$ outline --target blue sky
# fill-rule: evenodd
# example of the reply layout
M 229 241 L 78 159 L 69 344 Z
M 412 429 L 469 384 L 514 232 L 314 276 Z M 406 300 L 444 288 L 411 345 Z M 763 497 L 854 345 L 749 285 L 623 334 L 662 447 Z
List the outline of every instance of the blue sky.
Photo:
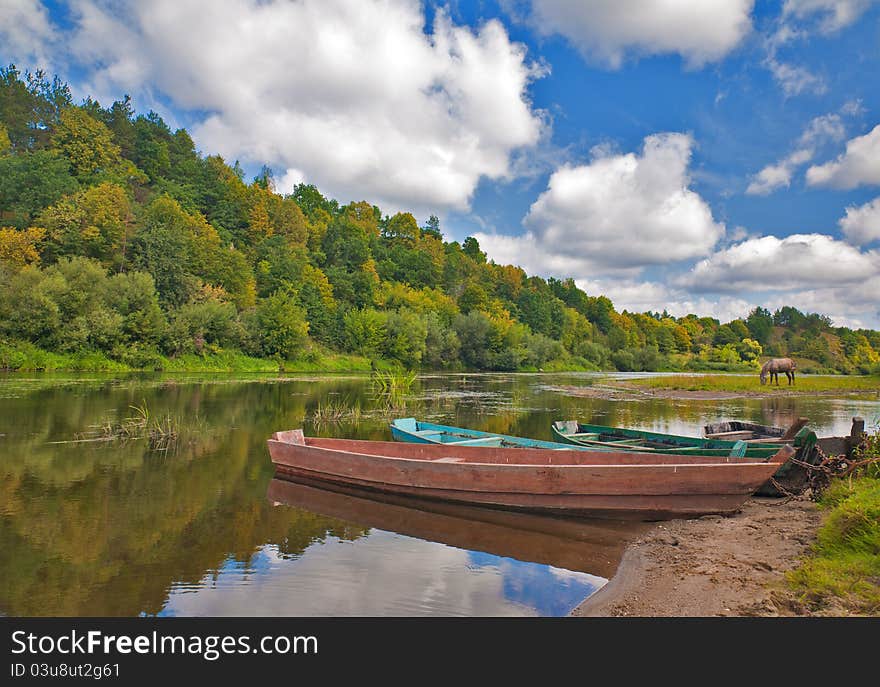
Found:
M 128 92 L 141 112 L 154 109 L 174 125 L 188 127 L 201 151 L 240 160 L 251 174 L 268 163 L 282 192 L 305 179 L 343 202 L 365 199 L 389 213 L 410 209 L 420 221 L 436 213 L 449 239 L 475 235 L 493 260 L 521 264 L 532 274 L 574 277 L 589 293 L 607 293 L 619 308 L 736 318 L 758 304 L 774 308 L 786 304 L 827 314 L 839 325 L 880 327 L 880 127 L 880 0 L 502 0 L 495 2 L 420 3 L 413 0 L 214 0 L 136 2 L 0 0 L 0 60 L 31 69 L 42 67 L 68 80 L 79 98 L 90 94 L 106 104 Z

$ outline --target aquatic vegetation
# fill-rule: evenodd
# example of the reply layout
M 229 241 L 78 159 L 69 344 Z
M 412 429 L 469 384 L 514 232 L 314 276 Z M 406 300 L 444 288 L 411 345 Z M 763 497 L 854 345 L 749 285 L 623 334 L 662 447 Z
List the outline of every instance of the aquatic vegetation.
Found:
M 179 417 L 168 413 L 157 415 L 153 414 L 144 400 L 140 405 L 129 406 L 133 413 L 118 422 L 105 421 L 88 432 L 79 434 L 72 442 L 54 442 L 58 443 L 70 443 L 94 441 L 126 441 L 147 439 L 150 451 L 168 451 L 176 446 L 181 434 L 182 423 Z M 196 418 L 195 423 L 190 429 L 201 423 Z
M 406 407 L 408 397 L 410 396 L 418 375 L 415 371 L 402 372 L 377 370 L 373 373 L 371 380 L 375 402 L 377 406 L 390 410 L 400 410 Z
M 311 415 L 312 421 L 316 426 L 326 424 L 348 422 L 355 424 L 359 422 L 362 416 L 362 409 L 359 401 L 351 402 L 348 398 L 338 400 L 330 399 L 319 401 Z

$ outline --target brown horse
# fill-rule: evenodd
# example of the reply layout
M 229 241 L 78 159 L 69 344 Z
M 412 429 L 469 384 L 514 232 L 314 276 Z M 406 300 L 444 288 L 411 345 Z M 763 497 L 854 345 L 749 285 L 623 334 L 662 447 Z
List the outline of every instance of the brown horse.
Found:
M 773 358 L 765 363 L 761 368 L 760 379 L 762 385 L 767 383 L 768 373 L 771 384 L 775 375 L 777 385 L 779 385 L 779 380 L 778 376 L 780 372 L 784 373 L 788 379 L 789 386 L 794 383 L 796 365 L 795 361 L 790 358 Z

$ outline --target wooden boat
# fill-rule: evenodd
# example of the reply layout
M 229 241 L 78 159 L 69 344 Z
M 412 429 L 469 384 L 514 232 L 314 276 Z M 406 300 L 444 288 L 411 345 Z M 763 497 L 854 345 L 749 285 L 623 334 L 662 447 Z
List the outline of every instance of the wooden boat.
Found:
M 743 447 L 737 447 L 737 441 L 685 436 L 625 428 L 579 423 L 573 420 L 552 422 L 551 429 L 554 436 L 561 442 L 590 448 L 608 450 L 624 449 L 628 451 L 658 453 L 677 455 L 705 455 L 724 456 Z M 744 456 L 751 458 L 765 458 L 776 453 L 784 442 L 747 443 Z
M 751 445 L 788 443 L 794 446 L 796 451 L 793 461 L 789 461 L 780 468 L 771 480 L 756 491 L 757 496 L 777 496 L 802 493 L 809 484 L 810 472 L 807 466 L 818 464 L 822 458 L 822 453 L 819 449 L 821 443 L 815 433 L 806 427 L 809 421 L 807 417 L 799 417 L 790 427 L 784 428 L 737 420 L 729 420 L 705 425 L 703 429 L 705 437 L 714 440 L 745 440 Z
M 704 437 L 712 439 L 758 441 L 770 440 L 792 441 L 808 422 L 808 418 L 801 417 L 788 428 L 778 427 L 737 420 L 714 423 L 705 425 L 703 429 Z
M 284 504 L 328 517 L 459 548 L 584 572 L 607 578 L 613 577 L 627 542 L 644 532 L 647 525 L 630 521 L 561 519 L 544 515 L 487 508 L 372 492 L 353 487 L 272 479 L 267 490 L 267 498 L 275 505 Z
M 274 433 L 268 441 L 268 449 L 278 478 L 294 480 L 307 479 L 395 494 L 451 502 L 569 516 L 651 520 L 675 517 L 692 517 L 708 514 L 731 514 L 795 452 L 787 444 L 767 460 L 747 460 L 725 456 L 685 456 L 619 451 L 592 451 L 427 444 L 305 437 L 301 429 Z
M 390 427 L 392 438 L 398 441 L 413 443 L 512 448 L 535 448 L 565 450 L 580 448 L 589 450 L 590 447 L 576 447 L 570 444 L 546 441 L 442 425 L 418 421 L 414 418 L 399 418 L 392 421 Z

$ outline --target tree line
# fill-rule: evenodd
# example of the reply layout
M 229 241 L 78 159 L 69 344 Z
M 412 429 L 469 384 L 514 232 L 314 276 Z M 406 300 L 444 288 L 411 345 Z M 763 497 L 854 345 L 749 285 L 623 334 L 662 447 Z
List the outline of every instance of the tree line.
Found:
M 173 131 L 157 113 L 138 114 L 127 96 L 105 107 L 90 98 L 75 105 L 68 85 L 41 72 L 22 74 L 12 65 L 0 70 L 0 368 L 28 367 L 28 350 L 48 351 L 75 356 L 89 353 L 131 368 L 161 369 L 180 355 L 206 358 L 230 351 L 287 364 L 349 354 L 380 365 L 433 369 L 517 370 L 538 369 L 749 369 L 766 355 L 792 355 L 805 359 L 807 370 L 868 373 L 880 370 L 880 332 L 834 327 L 827 317 L 786 306 L 772 313 L 759 306 L 746 317 L 722 324 L 716 318 L 618 311 L 606 296 L 586 294 L 572 279 L 544 278 L 489 260 L 474 237 L 446 242 L 436 215 L 421 223 L 409 212 L 387 215 L 367 201 L 342 203 L 324 196 L 313 184 L 299 184 L 289 195 L 276 192 L 271 168 L 265 167 L 249 183 L 239 163 L 199 152 L 185 128 Z

